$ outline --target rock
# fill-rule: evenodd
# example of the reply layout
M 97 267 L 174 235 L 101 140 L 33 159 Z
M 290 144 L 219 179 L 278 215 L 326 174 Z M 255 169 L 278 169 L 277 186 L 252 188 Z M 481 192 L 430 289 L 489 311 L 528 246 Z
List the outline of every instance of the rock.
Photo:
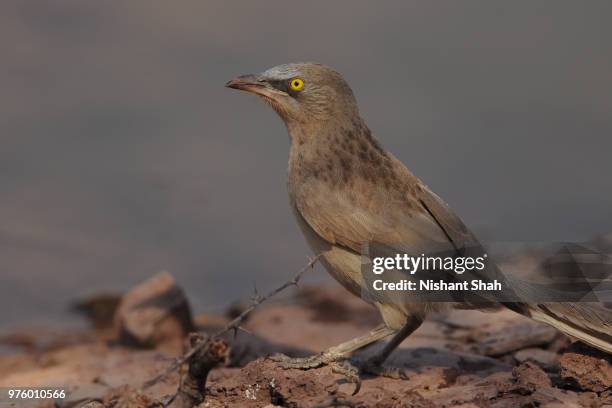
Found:
M 210 372 L 206 384 L 208 395 L 201 408 L 243 407 L 248 408 L 339 406 L 362 408 L 410 407 L 417 408 L 462 407 L 516 408 L 537 406 L 550 408 L 575 407 L 595 408 L 612 404 L 612 391 L 582 391 L 582 387 L 600 390 L 607 381 L 600 366 L 606 357 L 592 350 L 570 349 L 564 358 L 572 362 L 571 356 L 582 361 L 593 383 L 580 386 L 578 380 L 570 380 L 570 366 L 565 365 L 566 382 L 555 369 L 546 374 L 539 366 L 551 356 L 546 352 L 560 350 L 562 344 L 551 347 L 545 332 L 530 333 L 528 329 L 540 326 L 509 310 L 483 314 L 476 311 L 452 311 L 426 322 L 394 351 L 384 365 L 401 369 L 408 378 L 402 380 L 364 374 L 360 393 L 352 396 L 355 386 L 328 366 L 307 370 L 284 370 L 264 356 L 278 352 L 299 356 L 309 355 L 363 333 L 373 325 L 359 299 L 349 300 L 339 286 L 337 290 L 313 291 L 295 301 L 272 302 L 257 309 L 235 337 L 232 332 L 223 337 L 231 345 L 233 367 L 217 367 Z M 7 342 L 13 344 L 0 354 L 0 386 L 40 387 L 58 384 L 70 390 L 64 403 L 70 408 L 100 400 L 105 407 L 124 408 L 160 406 L 176 393 L 186 368 L 173 372 L 164 380 L 149 388 L 143 388 L 144 383 L 168 368 L 183 351 L 162 346 L 152 350 L 115 346 L 109 339 L 112 331 L 88 328 L 83 331 L 54 330 L 48 333 L 39 329 L 8 333 Z M 169 275 L 164 274 L 135 287 L 122 301 L 122 315 L 117 314 L 117 322 L 127 323 L 130 328 L 139 320 L 131 316 L 134 311 L 152 309 L 144 314 L 151 322 L 145 334 L 154 339 L 148 344 L 159 344 L 165 337 L 188 331 L 176 327 L 177 304 L 189 310 L 180 290 L 176 305 L 170 299 L 176 285 Z M 195 321 L 209 334 L 217 332 L 228 321 L 224 316 L 202 315 Z M 385 345 L 382 341 L 354 354 L 358 360 L 366 358 Z M 495 358 L 469 352 L 486 349 L 502 356 Z M 546 343 L 546 350 L 534 349 L 533 342 Z M 332 316 L 337 307 L 341 303 L 339 315 Z M 167 327 L 158 323 L 165 320 L 171 323 Z M 523 363 L 513 368 L 517 360 Z M 93 403 L 89 408 L 101 407 Z
M 602 392 L 612 389 L 612 356 L 578 342 L 572 345 L 569 350 L 562 355 L 559 361 L 561 377 L 570 384 L 587 391 Z
M 555 329 L 550 326 L 529 320 L 524 320 L 520 322 L 505 323 L 497 327 L 493 326 L 483 331 L 477 330 L 472 336 L 476 343 L 473 350 L 476 354 L 484 354 L 490 356 L 499 356 L 519 350 L 536 346 L 545 345 L 551 342 L 555 339 L 557 333 Z
M 600 396 L 602 405 L 608 405 L 612 406 L 612 389 L 601 393 Z
M 214 378 L 207 384 L 208 388 L 207 402 L 213 407 L 220 406 L 261 407 L 269 404 L 302 408 L 313 406 L 336 395 L 345 398 L 349 396 L 338 392 L 338 387 L 337 381 L 339 376 L 332 373 L 330 368 L 326 367 L 318 369 L 305 371 L 301 370 L 284 370 L 269 360 L 261 359 L 250 363 L 239 371 L 234 370 L 231 375 Z
M 176 283 L 172 276 L 166 272 L 161 272 L 131 289 L 123 296 L 114 317 L 114 326 L 117 333 L 119 342 L 125 345 L 141 347 L 151 347 L 165 343 L 171 343 L 180 345 L 185 337 L 194 328 L 190 307 L 183 291 Z
M 576 393 L 572 391 L 555 388 L 545 388 L 547 389 L 538 390 L 530 396 L 532 398 L 530 403 L 526 403 L 509 407 L 507 408 L 514 408 L 515 406 L 528 407 L 557 408 L 603 408 L 595 393 L 591 393 L 588 395 L 590 393 Z
M 81 408 L 105 408 L 104 404 L 100 402 L 96 401 L 91 401 L 93 402 L 89 402 L 82 406 Z
M 549 351 L 538 348 L 529 348 L 518 351 L 514 355 L 515 360 L 521 363 L 531 361 L 537 364 L 541 367 L 545 369 L 551 368 L 556 364 L 557 360 L 557 354 Z
M 512 369 L 512 374 L 516 382 L 516 391 L 521 394 L 526 395 L 530 394 L 541 388 L 549 388 L 552 386 L 552 382 L 548 376 L 540 367 L 533 363 L 529 362 L 526 362 Z

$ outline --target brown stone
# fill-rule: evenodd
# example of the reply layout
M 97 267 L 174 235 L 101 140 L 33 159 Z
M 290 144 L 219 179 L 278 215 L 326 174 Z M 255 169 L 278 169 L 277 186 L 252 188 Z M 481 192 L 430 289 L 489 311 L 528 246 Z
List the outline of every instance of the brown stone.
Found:
M 557 354 L 549 351 L 538 348 L 529 348 L 518 351 L 514 355 L 515 360 L 521 363 L 528 361 L 534 362 L 543 368 L 548 368 L 553 367 L 556 363 L 558 358 Z
M 526 362 L 512 369 L 512 374 L 516 382 L 516 390 L 521 394 L 530 394 L 541 388 L 549 388 L 552 386 L 552 382 L 546 373 L 537 365 L 531 362 Z
M 612 389 L 612 357 L 604 352 L 597 350 L 578 342 L 573 344 L 568 351 L 563 354 L 559 360 L 560 366 L 560 374 L 564 380 L 584 390 L 598 392 L 602 392 Z
M 129 290 L 122 298 L 114 317 L 114 325 L 120 342 L 125 345 L 141 347 L 152 347 L 168 342 L 180 344 L 182 340 L 193 328 L 192 316 L 188 302 L 183 291 L 176 283 L 173 277 L 168 272 L 161 272 Z

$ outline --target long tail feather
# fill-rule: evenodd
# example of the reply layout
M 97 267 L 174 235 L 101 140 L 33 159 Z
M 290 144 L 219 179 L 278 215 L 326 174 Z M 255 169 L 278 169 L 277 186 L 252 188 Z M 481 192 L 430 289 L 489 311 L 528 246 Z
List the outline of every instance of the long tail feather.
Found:
M 612 353 L 612 311 L 601 304 L 593 303 L 540 303 L 536 304 L 521 304 L 520 311 L 513 307 L 513 309 L 538 321 L 551 325 L 566 334 L 582 341 L 605 352 Z

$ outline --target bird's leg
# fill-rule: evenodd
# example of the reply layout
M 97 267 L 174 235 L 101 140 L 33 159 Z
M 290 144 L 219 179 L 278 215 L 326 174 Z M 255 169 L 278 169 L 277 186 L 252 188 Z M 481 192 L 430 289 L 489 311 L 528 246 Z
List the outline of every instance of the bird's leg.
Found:
M 361 370 L 372 374 L 395 378 L 404 378 L 406 377 L 402 370 L 398 368 L 384 367 L 382 365 L 389 356 L 402 342 L 406 338 L 416 330 L 421 325 L 422 321 L 421 319 L 414 317 L 410 317 L 406 323 L 386 345 L 377 353 L 364 362 L 361 366 Z
M 391 378 L 404 379 L 407 377 L 400 368 L 382 367 L 382 364 L 399 345 L 405 339 L 421 325 L 422 320 L 415 317 L 410 317 L 406 324 L 398 331 L 391 329 L 384 325 L 379 326 L 365 335 L 353 339 L 313 356 L 302 358 L 292 358 L 282 354 L 277 354 L 269 357 L 283 368 L 310 369 L 330 365 L 333 372 L 343 375 L 348 381 L 356 384 L 353 396 L 360 390 L 361 384 L 359 373 L 364 372 Z M 352 352 L 395 333 L 394 337 L 376 354 L 364 362 L 352 362 L 348 360 L 347 355 Z
M 365 361 L 360 362 L 356 361 L 352 362 L 348 360 L 335 362 L 331 365 L 333 372 L 341 374 L 350 382 L 355 383 L 355 388 L 352 395 L 359 393 L 361 385 L 359 374 L 364 372 L 385 377 L 397 379 L 407 379 L 407 376 L 401 368 L 389 367 L 383 367 L 382 364 L 388 357 L 401 343 L 406 338 L 421 325 L 422 320 L 411 316 L 408 321 L 380 351 Z
M 380 325 L 366 334 L 330 348 L 323 352 L 315 355 L 303 358 L 292 358 L 282 354 L 277 354 L 270 357 L 273 361 L 278 362 L 281 367 L 286 368 L 309 369 L 318 367 L 332 363 L 341 360 L 346 359 L 348 354 L 356 350 L 366 346 L 374 342 L 382 339 L 396 332 L 395 330 L 391 329 L 384 325 Z

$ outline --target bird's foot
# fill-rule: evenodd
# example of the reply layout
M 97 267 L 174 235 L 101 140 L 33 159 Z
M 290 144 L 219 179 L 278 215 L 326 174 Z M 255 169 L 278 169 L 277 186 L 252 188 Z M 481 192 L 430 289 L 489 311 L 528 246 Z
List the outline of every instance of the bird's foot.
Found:
M 405 380 L 409 378 L 404 369 L 395 367 L 385 367 L 375 358 L 364 361 L 360 361 L 346 357 L 345 355 L 326 352 L 311 356 L 300 358 L 294 358 L 281 354 L 276 354 L 268 357 L 280 365 L 279 366 L 285 369 L 300 369 L 305 370 L 312 369 L 324 366 L 329 366 L 334 373 L 343 375 L 348 382 L 355 384 L 355 389 L 353 395 L 357 394 L 361 387 L 360 374 L 369 374 L 388 378 Z
M 357 394 L 361 387 L 361 381 L 360 377 L 361 369 L 358 364 L 354 364 L 348 359 L 343 360 L 334 362 L 330 364 L 332 372 L 343 375 L 347 382 L 355 384 L 355 388 L 352 394 L 353 396 Z
M 358 361 L 354 359 L 345 359 L 330 363 L 329 365 L 334 373 L 343 375 L 348 382 L 356 384 L 352 395 L 356 395 L 360 391 L 361 385 L 360 374 L 367 374 L 394 379 L 406 380 L 409 378 L 408 375 L 404 369 L 396 367 L 386 367 L 381 365 L 378 361 L 374 360 Z
M 294 358 L 281 354 L 276 354 L 269 357 L 272 361 L 277 362 L 280 367 L 287 369 L 300 369 L 305 370 L 312 369 L 324 366 L 329 366 L 333 372 L 344 376 L 348 382 L 357 384 L 353 395 L 359 391 L 361 384 L 359 376 L 360 370 L 357 366 L 353 365 L 349 359 L 345 355 L 337 353 L 324 352 L 312 356 L 300 358 Z
M 279 364 L 280 367 L 287 369 L 299 369 L 306 370 L 321 367 L 346 358 L 344 355 L 327 352 L 323 352 L 312 356 L 295 358 L 282 354 L 276 354 L 268 357 L 273 361 Z

